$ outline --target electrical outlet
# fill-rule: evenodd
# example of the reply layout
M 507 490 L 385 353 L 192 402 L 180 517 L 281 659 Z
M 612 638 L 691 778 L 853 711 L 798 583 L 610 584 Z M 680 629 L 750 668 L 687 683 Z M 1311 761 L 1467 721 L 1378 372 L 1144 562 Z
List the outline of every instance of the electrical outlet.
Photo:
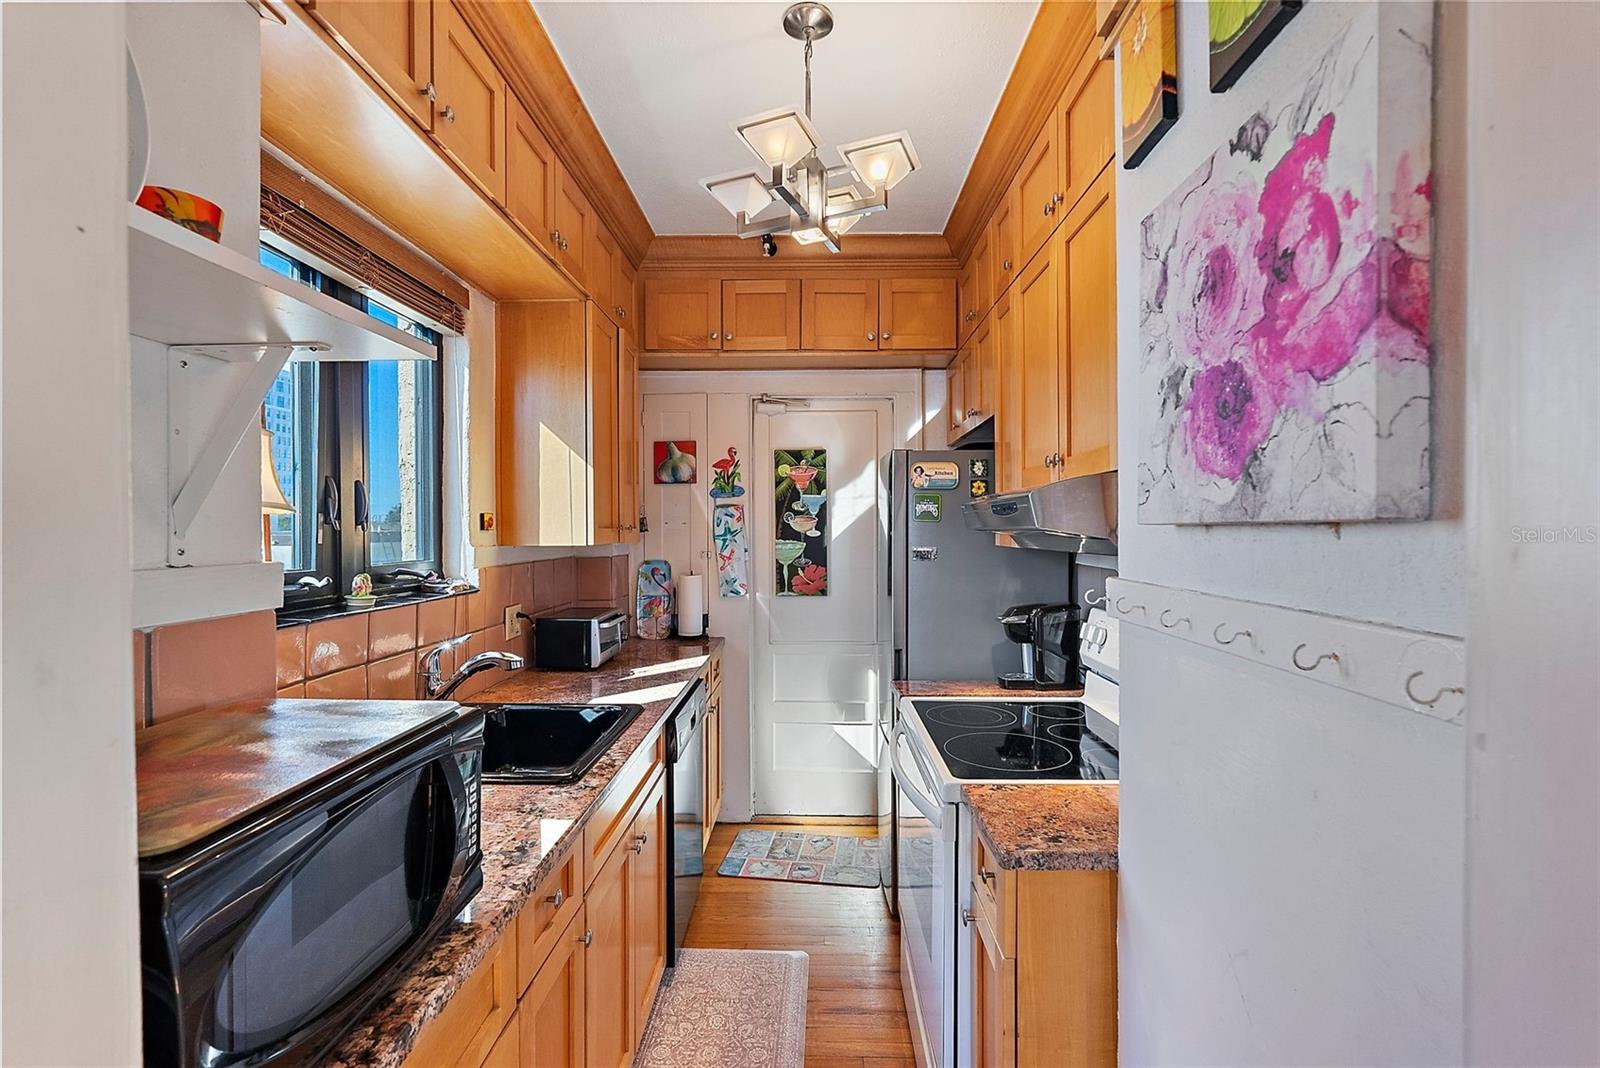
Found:
M 504 619 L 505 639 L 510 640 L 521 636 L 523 632 L 523 626 L 522 621 L 519 617 L 520 605 L 512 605 L 506 607 L 504 611 Z

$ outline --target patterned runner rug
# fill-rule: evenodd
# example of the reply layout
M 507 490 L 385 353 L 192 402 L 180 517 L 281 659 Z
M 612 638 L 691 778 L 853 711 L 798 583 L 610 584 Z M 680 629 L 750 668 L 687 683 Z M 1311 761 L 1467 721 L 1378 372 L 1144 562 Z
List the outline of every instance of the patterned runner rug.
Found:
M 661 987 L 635 1064 L 641 1068 L 794 1068 L 804 1062 L 808 966 L 808 954 L 792 951 L 684 949 L 668 983 Z
M 879 881 L 878 839 L 871 835 L 832 834 L 745 829 L 739 831 L 718 871 L 719 875 L 763 879 L 861 887 L 878 887 Z

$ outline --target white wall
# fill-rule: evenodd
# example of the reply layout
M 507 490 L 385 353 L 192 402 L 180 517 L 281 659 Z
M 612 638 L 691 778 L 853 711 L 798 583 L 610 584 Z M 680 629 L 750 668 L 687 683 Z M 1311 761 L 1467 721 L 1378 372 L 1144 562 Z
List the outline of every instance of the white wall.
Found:
M 1119 387 L 1120 450 L 1131 468 L 1120 481 L 1120 557 L 1125 577 L 1456 635 L 1464 634 L 1466 577 L 1464 528 L 1460 518 L 1464 373 L 1462 240 L 1464 235 L 1463 138 L 1460 122 L 1465 55 L 1459 27 L 1467 5 L 1448 4 L 1435 50 L 1438 93 L 1435 154 L 1434 373 L 1434 520 L 1426 522 L 1302 525 L 1183 527 L 1139 524 L 1136 517 L 1137 481 L 1130 465 L 1139 452 L 1133 413 L 1138 412 L 1139 228 L 1142 219 L 1267 100 L 1293 85 L 1307 64 L 1326 50 L 1359 4 L 1308 3 L 1240 80 L 1223 95 L 1209 93 L 1206 10 L 1199 0 L 1177 4 L 1181 118 L 1138 168 L 1117 172 Z
M 113 4 L 0 5 L 0 164 L 3 303 L 0 307 L 0 516 L 0 844 L 0 1062 L 10 1065 L 130 1065 L 140 1060 L 129 546 L 128 394 L 124 11 Z
M 1123 1064 L 1457 1064 L 1462 1060 L 1464 730 L 1282 673 L 1244 670 L 1194 645 L 1139 627 L 1123 627 L 1120 974 Z M 1166 526 L 1137 523 L 1135 478 L 1121 479 L 1119 569 L 1126 578 L 1448 635 L 1465 634 L 1468 573 L 1462 491 L 1465 426 L 1466 189 L 1469 155 L 1464 129 L 1467 5 L 1445 4 L 1436 33 L 1433 482 L 1435 518 L 1429 521 L 1332 525 Z M 1263 102 L 1286 91 L 1356 13 L 1358 4 L 1308 4 L 1231 90 L 1209 93 L 1205 4 L 1188 0 L 1177 6 L 1181 118 L 1137 169 L 1118 172 L 1119 410 L 1138 413 L 1139 223 Z M 1136 419 L 1121 420 L 1120 452 L 1138 456 Z
M 707 573 L 710 633 L 725 637 L 723 722 L 725 797 L 722 819 L 734 823 L 752 818 L 754 807 L 750 762 L 750 654 L 754 623 L 753 598 L 722 598 L 717 595 L 715 561 L 691 555 L 710 546 L 708 506 L 694 513 L 690 521 L 704 528 L 663 537 L 661 495 L 653 491 L 648 474 L 648 459 L 654 438 L 649 419 L 675 409 L 684 413 L 692 425 L 705 425 L 705 437 L 698 442 L 703 481 L 696 488 L 704 506 L 708 466 L 731 445 L 740 451 L 747 488 L 763 469 L 752 443 L 752 400 L 762 392 L 782 396 L 871 396 L 894 397 L 896 447 L 923 447 L 924 406 L 922 372 L 907 370 L 878 372 L 644 372 L 640 379 L 648 425 L 641 441 L 641 465 L 646 474 L 646 511 L 651 527 L 642 544 L 644 556 L 670 559 L 676 574 L 690 566 Z M 746 538 L 760 537 L 760 528 L 752 523 Z
M 1600 104 L 1593 66 L 1600 51 L 1600 7 L 1592 3 L 1470 4 L 1467 18 L 1471 77 L 1466 130 L 1472 149 L 1469 351 L 1473 423 L 1467 481 L 1474 580 L 1470 596 L 1468 686 L 1470 818 L 1467 831 L 1467 1061 L 1472 1065 L 1600 1064 L 1600 672 L 1600 480 L 1596 474 L 1600 388 L 1600 149 L 1591 126 Z M 1517 538 L 1517 529 L 1577 531 L 1577 538 Z

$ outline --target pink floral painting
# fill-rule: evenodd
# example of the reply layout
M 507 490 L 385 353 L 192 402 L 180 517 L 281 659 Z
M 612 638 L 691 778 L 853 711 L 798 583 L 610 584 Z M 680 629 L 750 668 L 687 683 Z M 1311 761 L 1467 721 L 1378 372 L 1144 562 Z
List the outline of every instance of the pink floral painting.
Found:
M 1141 523 L 1303 522 L 1426 517 L 1430 503 L 1431 5 L 1363 4 L 1336 44 L 1309 69 L 1308 77 L 1247 117 L 1233 135 L 1142 222 L 1140 241 L 1141 302 L 1138 518 Z

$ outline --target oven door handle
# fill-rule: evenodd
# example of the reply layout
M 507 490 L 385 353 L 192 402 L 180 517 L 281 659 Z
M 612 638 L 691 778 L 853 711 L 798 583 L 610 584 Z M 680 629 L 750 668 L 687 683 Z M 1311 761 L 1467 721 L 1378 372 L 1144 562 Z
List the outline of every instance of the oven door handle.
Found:
M 927 819 L 934 828 L 942 830 L 946 806 L 917 788 L 901 760 L 900 751 L 902 743 L 910 750 L 911 742 L 904 723 L 897 723 L 891 743 L 890 758 L 895 780 L 923 817 Z M 922 783 L 929 786 L 929 777 L 921 774 Z M 918 760 L 913 751 L 913 761 Z M 919 773 L 923 770 L 918 762 Z

